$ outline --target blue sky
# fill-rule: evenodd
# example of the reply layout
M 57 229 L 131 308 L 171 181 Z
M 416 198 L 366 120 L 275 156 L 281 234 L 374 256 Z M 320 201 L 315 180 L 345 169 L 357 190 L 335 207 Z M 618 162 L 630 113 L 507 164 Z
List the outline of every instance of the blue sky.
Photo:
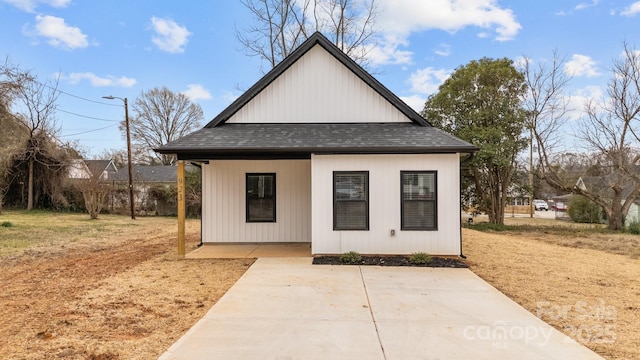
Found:
M 59 99 L 58 123 L 60 127 L 59 137 L 64 140 L 77 140 L 89 157 L 99 154 L 105 149 L 124 148 L 125 142 L 116 124 L 125 114 L 120 101 L 101 99 L 106 95 L 129 98 L 130 105 L 143 91 L 162 86 L 185 94 L 202 106 L 205 116 L 203 123 L 208 122 L 262 76 L 264 68 L 259 59 L 246 56 L 234 35 L 236 28 L 243 29 L 251 24 L 251 16 L 239 1 L 169 1 L 0 0 L 0 56 L 10 58 L 13 63 L 32 71 L 42 80 L 51 80 L 60 75 L 59 89 L 64 92 Z M 380 12 L 377 21 L 380 31 L 378 45 L 370 54 L 370 68 L 377 79 L 417 110 L 455 68 L 482 57 L 518 59 L 525 55 L 535 63 L 544 63 L 550 59 L 554 50 L 567 59 L 565 70 L 574 76 L 567 94 L 574 105 L 573 118 L 581 117 L 581 103 L 590 98 L 599 98 L 605 94 L 612 60 L 620 55 L 625 41 L 633 48 L 640 49 L 640 1 L 570 0 L 551 1 L 443 0 L 377 0 Z

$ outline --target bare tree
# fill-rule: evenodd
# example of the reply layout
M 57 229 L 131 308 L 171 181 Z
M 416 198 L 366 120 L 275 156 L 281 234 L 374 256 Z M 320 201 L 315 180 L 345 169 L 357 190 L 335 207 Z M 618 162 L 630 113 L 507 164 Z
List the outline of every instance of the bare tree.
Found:
M 33 209 L 34 185 L 34 167 L 39 155 L 45 150 L 41 148 L 42 139 L 54 135 L 58 130 L 55 115 L 59 93 L 57 89 L 58 79 L 48 83 L 42 83 L 28 71 L 22 70 L 6 61 L 0 70 L 4 83 L 11 84 L 11 90 L 14 96 L 14 101 L 18 103 L 16 117 L 18 121 L 26 130 L 28 134 L 28 141 L 25 151 L 25 157 L 28 162 L 28 193 L 27 210 Z
M 529 58 L 525 57 L 522 64 L 522 70 L 525 75 L 527 86 L 527 91 L 524 98 L 523 105 L 528 113 L 528 128 L 530 132 L 530 138 L 537 145 L 539 158 L 544 159 L 545 151 L 551 152 L 558 151 L 562 141 L 563 132 L 559 130 L 566 122 L 569 105 L 565 91 L 572 78 L 563 69 L 565 62 L 554 50 L 551 63 L 547 65 L 542 62 L 535 67 Z
M 335 45 L 357 62 L 362 65 L 366 63 L 368 51 L 376 33 L 375 22 L 377 11 L 376 0 L 242 0 L 243 5 L 250 11 L 254 18 L 254 24 L 247 28 L 240 30 L 236 29 L 236 36 L 249 55 L 256 56 L 269 63 L 271 68 L 275 66 L 314 32 L 319 31 L 333 41 Z
M 603 169 L 607 174 L 606 179 L 607 192 L 586 187 L 576 187 L 573 191 L 586 197 L 602 207 L 609 219 L 609 228 L 617 230 L 624 226 L 626 216 L 631 206 L 640 195 L 640 174 L 638 170 L 638 164 L 640 160 L 640 127 L 638 123 L 640 119 L 640 54 L 625 44 L 622 59 L 615 60 L 613 64 L 613 75 L 608 86 L 608 99 L 599 102 L 589 101 L 586 109 L 588 117 L 580 124 L 578 137 L 598 153 Z
M 527 85 L 527 90 L 523 98 L 523 106 L 528 112 L 527 126 L 529 133 L 529 182 L 530 192 L 529 201 L 531 216 L 533 215 L 534 168 L 539 168 L 538 174 L 543 180 L 548 172 L 544 171 L 546 167 L 539 164 L 549 164 L 549 154 L 562 149 L 558 148 L 562 143 L 563 132 L 559 130 L 566 124 L 566 115 L 569 109 L 568 98 L 564 93 L 572 77 L 563 70 L 565 61 L 554 50 L 551 64 L 540 63 L 536 66 L 532 63 L 531 59 L 525 56 L 521 64 L 521 70 L 524 74 Z M 537 148 L 538 164 L 534 164 L 534 143 Z M 550 176 L 550 184 L 556 189 L 560 187 L 552 181 L 558 178 Z
M 161 87 L 144 92 L 136 100 L 133 106 L 134 115 L 130 122 L 131 137 L 136 145 L 143 148 L 149 155 L 154 157 L 164 165 L 172 165 L 176 160 L 175 155 L 159 154 L 151 151 L 168 142 L 175 140 L 199 128 L 203 116 L 203 112 L 200 106 L 191 102 L 185 94 L 171 92 L 167 87 Z M 125 131 L 123 122 L 120 127 L 121 131 Z
M 0 105 L 0 127 L 2 134 L 0 137 L 0 215 L 4 204 L 4 197 L 16 174 L 11 165 L 15 155 L 19 153 L 26 138 L 26 133 L 23 128 L 19 125 L 17 120 L 5 107 Z
M 576 137 L 584 149 L 582 160 L 583 168 L 578 170 L 582 181 L 575 183 L 576 172 L 569 174 L 568 170 L 563 170 L 559 154 L 554 154 L 543 137 L 536 134 L 541 158 L 541 167 L 546 181 L 557 189 L 582 195 L 600 206 L 608 217 L 610 229 L 619 230 L 624 226 L 626 216 L 631 206 L 640 195 L 640 174 L 638 167 L 640 160 L 640 77 L 640 54 L 625 44 L 622 58 L 614 59 L 611 79 L 607 88 L 607 98 L 589 101 L 586 106 L 586 117 L 578 123 Z
M 91 219 L 97 219 L 105 203 L 105 199 L 109 192 L 110 188 L 103 177 L 103 170 L 97 163 L 89 163 L 87 166 L 87 174 L 81 178 L 76 179 L 76 185 L 81 192 L 83 197 L 85 207 L 90 216 Z

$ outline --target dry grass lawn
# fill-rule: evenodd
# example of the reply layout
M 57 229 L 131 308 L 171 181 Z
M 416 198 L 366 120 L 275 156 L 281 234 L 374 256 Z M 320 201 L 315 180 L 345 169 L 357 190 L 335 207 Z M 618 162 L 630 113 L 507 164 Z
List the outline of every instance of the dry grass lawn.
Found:
M 637 258 L 637 235 L 602 233 L 567 223 L 534 219 L 533 225 L 538 231 L 485 232 L 463 229 L 464 251 L 468 258 L 471 270 L 527 309 L 571 337 L 608 359 L 640 359 L 640 262 Z M 628 244 L 635 243 L 635 250 L 631 251 L 632 256 L 616 254 L 619 250 L 616 241 Z M 525 223 L 532 225 L 531 219 L 506 219 L 507 224 Z M 544 229 L 552 223 L 555 228 Z
M 175 256 L 176 218 L 139 218 L 134 221 L 122 216 L 103 216 L 97 221 L 88 220 L 88 215 L 39 212 L 5 212 L 0 219 L 0 359 L 155 359 L 199 319 L 251 265 L 252 260 L 181 260 Z M 605 357 L 612 359 L 640 359 L 640 265 L 638 243 L 639 236 L 613 233 L 594 228 L 549 220 L 515 218 L 506 221 L 519 226 L 507 232 L 482 232 L 464 229 L 464 252 L 473 271 L 533 313 Z M 199 238 L 200 221 L 187 222 L 187 244 L 192 250 Z
M 5 212 L 0 218 L 0 224 L 8 222 L 13 226 L 0 226 L 0 337 L 0 359 L 155 359 L 199 319 L 237 280 L 251 264 L 253 260 L 180 260 L 175 256 L 176 218 L 139 218 L 134 221 L 122 216 L 101 216 L 99 220 L 89 221 L 88 215 L 43 213 Z M 187 221 L 187 243 L 189 248 L 194 248 L 199 238 L 199 221 Z

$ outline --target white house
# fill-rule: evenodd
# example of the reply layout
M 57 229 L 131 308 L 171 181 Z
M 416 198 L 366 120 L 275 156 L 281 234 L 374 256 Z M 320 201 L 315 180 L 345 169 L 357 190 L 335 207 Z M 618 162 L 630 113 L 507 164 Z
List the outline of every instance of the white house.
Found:
M 477 151 L 474 146 L 434 127 L 320 34 L 316 33 L 202 129 L 161 147 L 157 152 L 177 154 L 179 160 L 201 162 L 203 179 L 202 242 L 209 243 L 311 242 L 312 254 L 338 254 L 354 250 L 363 254 L 406 254 L 421 252 L 437 255 L 461 255 L 460 221 L 459 164 L 461 155 Z
M 70 164 L 68 177 L 71 179 L 88 179 L 98 173 L 100 174 L 99 177 L 100 180 L 109 180 L 111 176 L 117 172 L 118 170 L 113 161 L 109 159 L 105 160 L 93 160 L 73 159 Z

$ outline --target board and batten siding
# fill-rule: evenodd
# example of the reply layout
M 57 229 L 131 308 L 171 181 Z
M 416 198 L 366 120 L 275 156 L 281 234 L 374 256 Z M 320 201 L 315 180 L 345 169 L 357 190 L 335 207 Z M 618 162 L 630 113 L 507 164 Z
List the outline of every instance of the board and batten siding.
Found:
M 460 204 L 459 181 L 459 154 L 408 154 L 404 155 L 312 155 L 311 168 L 313 209 L 312 214 L 312 254 L 340 254 L 350 251 L 356 251 L 362 254 L 409 254 L 417 252 L 424 252 L 435 255 L 460 255 Z M 438 231 L 401 231 L 400 171 L 423 171 L 421 170 L 437 171 L 437 211 Z M 333 171 L 369 171 L 369 206 L 370 226 L 369 230 L 333 231 L 333 175 Z M 391 230 L 395 230 L 395 236 L 391 236 Z
M 316 123 L 409 122 L 410 120 L 389 102 L 320 46 L 316 45 L 294 64 L 227 120 L 227 123 Z
M 250 243 L 271 242 L 311 242 L 311 199 L 310 160 L 213 160 L 202 166 L 203 178 L 202 239 L 204 243 L 246 242 Z M 246 173 L 276 173 L 276 223 L 246 223 Z

